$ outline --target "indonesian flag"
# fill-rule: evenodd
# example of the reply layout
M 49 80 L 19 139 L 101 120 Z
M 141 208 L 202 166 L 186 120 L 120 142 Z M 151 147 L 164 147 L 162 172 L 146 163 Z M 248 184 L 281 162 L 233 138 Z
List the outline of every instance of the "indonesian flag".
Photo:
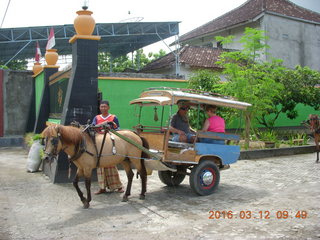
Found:
M 55 40 L 54 29 L 52 28 L 51 27 L 49 36 L 48 41 L 46 47 L 46 49 L 50 49 L 54 47 L 55 45 Z
M 35 61 L 38 62 L 39 62 L 41 57 L 41 52 L 40 47 L 38 41 L 36 42 L 36 46 Z

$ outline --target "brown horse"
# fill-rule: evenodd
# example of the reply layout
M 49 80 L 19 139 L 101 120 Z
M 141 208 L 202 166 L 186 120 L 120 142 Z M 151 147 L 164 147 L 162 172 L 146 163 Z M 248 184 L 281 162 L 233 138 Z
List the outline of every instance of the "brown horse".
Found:
M 100 160 L 98 162 L 98 153 L 101 148 L 103 140 L 103 134 L 97 134 L 95 138 L 96 146 L 89 134 L 76 127 L 59 125 L 49 125 L 42 133 L 42 135 L 45 139 L 45 154 L 50 159 L 57 157 L 60 151 L 63 151 L 69 155 L 69 160 L 73 162 L 77 167 L 77 172 L 73 184 L 83 204 L 84 208 L 88 208 L 91 200 L 91 180 L 92 170 L 97 167 L 105 167 L 114 166 L 120 163 L 123 167 L 125 169 L 128 180 L 125 194 L 122 201 L 128 201 L 128 195 L 130 197 L 132 181 L 134 174 L 131 167 L 131 162 L 137 170 L 141 178 L 142 189 L 141 190 L 140 199 L 145 199 L 147 177 L 146 170 L 144 163 L 143 157 L 145 157 L 143 152 L 133 145 L 113 134 L 109 132 L 106 136 L 104 145 Z M 127 130 L 118 131 L 118 132 L 133 141 L 148 148 L 147 142 L 131 131 Z M 87 193 L 87 198 L 84 197 L 83 194 L 78 185 L 79 178 L 84 176 Z M 112 135 L 114 140 L 110 139 Z
M 314 136 L 315 146 L 316 144 L 316 150 L 317 156 L 316 163 L 319 163 L 319 149 L 320 131 L 320 121 L 318 115 L 314 114 L 310 114 L 309 117 L 309 122 L 310 128 Z

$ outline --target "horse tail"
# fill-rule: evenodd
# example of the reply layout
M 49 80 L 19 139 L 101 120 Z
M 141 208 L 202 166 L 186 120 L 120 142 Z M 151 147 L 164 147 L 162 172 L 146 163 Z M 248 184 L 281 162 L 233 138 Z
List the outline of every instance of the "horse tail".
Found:
M 145 165 L 144 160 L 145 159 L 150 157 L 149 154 L 148 154 L 143 151 L 142 150 L 141 157 L 141 161 L 142 171 L 146 173 L 146 169 Z M 149 149 L 149 145 L 148 141 L 145 138 L 140 136 L 141 140 L 142 140 L 142 144 L 144 148 Z

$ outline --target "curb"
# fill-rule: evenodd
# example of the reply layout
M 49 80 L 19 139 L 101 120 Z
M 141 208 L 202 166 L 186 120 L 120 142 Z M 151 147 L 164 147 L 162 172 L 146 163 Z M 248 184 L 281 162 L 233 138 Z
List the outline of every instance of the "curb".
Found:
M 300 146 L 284 148 L 263 149 L 259 150 L 247 150 L 241 151 L 240 155 L 239 160 L 249 160 L 256 159 L 273 157 L 280 156 L 284 156 L 300 154 L 312 153 L 316 151 L 315 146 L 316 145 L 310 145 L 308 146 Z
M 5 147 L 23 147 L 24 140 L 23 137 L 0 137 L 0 148 Z

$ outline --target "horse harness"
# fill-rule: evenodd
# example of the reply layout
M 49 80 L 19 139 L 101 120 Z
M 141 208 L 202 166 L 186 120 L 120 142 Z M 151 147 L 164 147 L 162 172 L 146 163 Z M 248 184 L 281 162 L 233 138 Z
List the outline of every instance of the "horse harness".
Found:
M 96 154 L 90 153 L 92 152 L 87 151 L 86 147 L 86 143 L 85 136 L 82 136 L 82 141 L 78 144 L 76 146 L 75 152 L 76 152 L 70 159 L 69 157 L 69 162 L 74 161 L 81 157 L 83 153 L 86 153 L 93 157 L 96 156 L 97 160 L 96 167 L 98 167 L 99 166 L 106 137 L 109 132 L 109 134 L 112 144 L 112 155 L 116 155 L 115 141 L 114 136 L 108 131 L 108 127 L 107 126 L 103 126 L 104 130 L 104 134 L 102 143 L 99 152 L 96 144 L 95 137 L 96 131 L 94 130 L 98 127 L 87 125 L 83 130 L 83 132 L 87 132 L 88 134 L 91 138 L 94 144 Z
M 114 136 L 110 133 L 107 126 L 104 127 L 104 134 L 102 144 L 99 152 L 98 154 L 98 150 L 95 139 L 96 127 L 94 126 L 87 125 L 83 130 L 83 132 L 87 132 L 93 141 L 96 152 L 96 154 L 94 154 L 88 151 L 86 147 L 86 140 L 84 135 L 82 135 L 82 139 L 75 147 L 75 154 L 69 158 L 70 162 L 74 161 L 78 159 L 82 156 L 82 154 L 86 153 L 93 157 L 96 156 L 97 160 L 97 162 L 96 167 L 100 166 L 99 165 L 103 150 L 106 137 L 106 136 L 109 132 L 109 134 L 112 144 L 112 155 L 116 155 L 115 140 Z M 51 142 L 54 148 L 53 151 L 53 155 L 58 155 L 57 150 L 59 142 L 60 140 L 63 145 L 63 141 L 61 137 L 60 128 L 57 128 L 57 135 L 56 137 L 52 137 Z M 64 151 L 67 147 L 61 150 Z

